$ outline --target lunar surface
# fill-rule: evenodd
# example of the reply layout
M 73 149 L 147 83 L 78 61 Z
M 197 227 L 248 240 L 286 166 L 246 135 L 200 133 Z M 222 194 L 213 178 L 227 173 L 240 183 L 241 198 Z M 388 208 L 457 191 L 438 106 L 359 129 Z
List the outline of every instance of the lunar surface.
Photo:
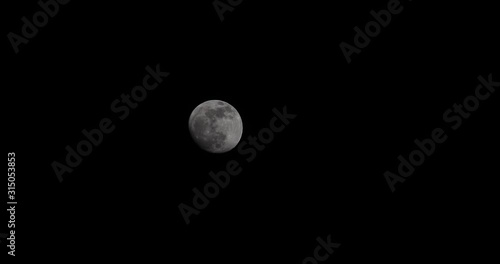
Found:
M 194 140 L 202 149 L 212 153 L 222 153 L 227 152 L 234 148 L 239 142 L 242 135 L 243 127 L 241 117 L 235 108 L 226 102 L 218 100 L 210 100 L 198 105 L 191 114 L 189 120 L 189 128 L 191 135 Z

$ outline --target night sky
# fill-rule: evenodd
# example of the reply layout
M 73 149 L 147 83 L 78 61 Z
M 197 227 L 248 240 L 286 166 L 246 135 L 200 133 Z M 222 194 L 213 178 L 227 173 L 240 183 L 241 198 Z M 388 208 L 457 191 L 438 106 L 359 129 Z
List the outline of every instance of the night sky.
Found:
M 4 124 L 6 152 L 15 152 L 16 201 L 15 254 L 17 258 L 117 260 L 141 259 L 146 262 L 156 260 L 169 263 L 350 263 L 373 262 L 398 263 L 438 260 L 447 262 L 468 259 L 483 262 L 494 256 L 498 246 L 489 242 L 498 219 L 498 191 L 494 182 L 498 176 L 499 94 L 500 81 L 498 23 L 498 10 L 489 1 L 439 4 L 431 1 L 405 0 L 320 2 L 280 1 L 136 1 L 113 4 L 61 0 L 58 9 L 32 37 L 23 37 L 24 16 L 30 21 L 43 8 L 35 1 L 6 1 L 2 9 L 4 41 L 4 101 L 7 105 Z M 193 108 L 208 100 L 223 100 L 237 109 L 244 123 L 241 143 L 253 149 L 244 154 L 236 148 L 224 154 L 211 154 L 199 148 L 189 134 L 188 121 Z M 226 171 L 229 163 L 240 169 L 201 210 L 193 206 L 194 188 L 203 192 L 205 185 L 215 182 L 209 175 Z M 98 145 L 68 165 L 68 147 L 76 151 L 79 142 L 88 139 L 82 131 L 102 133 Z M 270 121 L 284 111 L 289 114 L 281 129 L 257 147 L 248 142 L 270 130 Z M 8 196 L 4 195 L 0 233 L 9 234 Z M 392 14 L 385 26 L 372 22 L 374 33 L 366 33 L 366 24 L 376 20 L 373 14 Z M 185 204 L 197 210 L 187 225 L 178 205 Z M 7 239 L 0 236 L 2 255 L 8 256 Z M 13 46 L 11 32 L 26 42 Z M 328 238 L 335 249 L 319 247 Z M 345 56 L 343 49 L 347 45 L 357 51 Z M 219 16 L 216 7 L 230 10 Z

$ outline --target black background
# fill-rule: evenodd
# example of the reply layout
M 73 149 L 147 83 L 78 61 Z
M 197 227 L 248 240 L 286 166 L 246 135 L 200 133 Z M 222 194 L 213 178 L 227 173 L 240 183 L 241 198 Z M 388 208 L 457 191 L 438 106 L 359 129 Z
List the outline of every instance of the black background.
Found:
M 473 93 L 480 75 L 500 80 L 498 48 L 498 10 L 490 2 L 439 4 L 431 1 L 401 1 L 404 8 L 348 65 L 338 45 L 343 41 L 353 44 L 354 26 L 363 27 L 371 18 L 369 11 L 386 8 L 388 1 L 352 1 L 318 2 L 245 0 L 220 22 L 211 1 L 136 1 L 113 4 L 72 0 L 16 54 L 4 37 L 4 80 L 6 151 L 16 151 L 16 253 L 18 257 L 114 259 L 145 258 L 183 263 L 208 262 L 229 263 L 240 262 L 299 263 L 313 254 L 317 237 L 330 236 L 342 246 L 325 262 L 352 263 L 369 260 L 402 263 L 412 260 L 490 259 L 499 243 L 491 243 L 498 197 L 494 182 L 498 176 L 498 94 L 494 94 L 454 132 L 442 119 L 443 112 Z M 273 107 L 298 116 L 249 164 L 236 150 L 220 155 L 205 153 L 191 140 L 187 124 L 191 111 L 201 102 L 214 99 L 224 100 L 238 109 L 244 124 L 243 140 L 269 125 Z M 428 138 L 435 127 L 444 127 L 449 138 L 392 194 L 382 174 L 387 170 L 397 172 L 397 155 L 407 156 L 415 147 L 413 140 Z M 178 208 L 179 203 L 191 204 L 193 187 L 201 189 L 210 180 L 208 172 L 224 170 L 227 162 L 234 159 L 241 163 L 242 172 L 186 226 Z M 53 161 L 64 162 L 66 145 L 74 146 L 84 138 L 80 130 L 97 128 L 100 120 L 107 117 L 115 121 L 116 129 L 60 183 L 51 166 Z M 110 109 L 110 103 L 142 82 L 147 64 L 171 73 L 123 122 Z M 9 31 L 20 35 L 21 18 L 40 10 L 36 1 L 6 1 L 2 10 L 5 37 Z M 7 233 L 6 223 L 0 232 Z

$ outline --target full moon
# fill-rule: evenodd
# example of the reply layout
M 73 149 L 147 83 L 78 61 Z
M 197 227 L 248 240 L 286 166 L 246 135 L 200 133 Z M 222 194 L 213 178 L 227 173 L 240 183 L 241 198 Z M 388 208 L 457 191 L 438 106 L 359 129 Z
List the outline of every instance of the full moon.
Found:
M 243 128 L 241 117 L 235 108 L 226 102 L 218 100 L 209 100 L 197 106 L 192 112 L 189 119 L 189 130 L 193 139 L 202 149 L 211 153 L 222 153 L 227 152 L 234 148 L 239 142 L 242 136 Z

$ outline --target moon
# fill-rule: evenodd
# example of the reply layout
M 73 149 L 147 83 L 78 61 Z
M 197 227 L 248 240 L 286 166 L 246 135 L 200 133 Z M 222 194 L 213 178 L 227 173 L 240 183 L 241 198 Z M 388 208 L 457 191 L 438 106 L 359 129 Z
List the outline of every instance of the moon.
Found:
M 220 100 L 209 100 L 198 105 L 192 112 L 189 119 L 189 130 L 193 139 L 200 148 L 211 153 L 224 153 L 233 149 L 239 142 L 241 138 L 243 130 L 243 126 L 241 118 L 236 109 L 228 103 Z

